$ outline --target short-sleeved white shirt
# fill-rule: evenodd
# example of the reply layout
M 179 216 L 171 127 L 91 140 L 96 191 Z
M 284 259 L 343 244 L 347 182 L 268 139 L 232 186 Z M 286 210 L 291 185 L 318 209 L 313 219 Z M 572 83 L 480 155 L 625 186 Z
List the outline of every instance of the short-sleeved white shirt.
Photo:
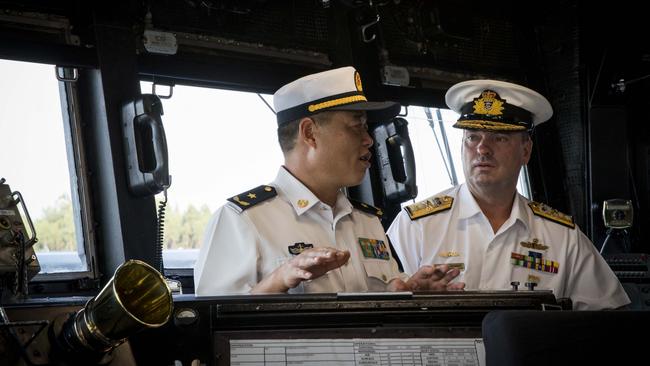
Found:
M 296 288 L 290 289 L 289 293 L 385 291 L 387 283 L 396 278 L 404 278 L 390 252 L 384 230 L 377 216 L 355 208 L 341 191 L 333 208 L 322 202 L 305 186 L 285 169 L 280 168 L 276 178 L 270 185 L 276 189 L 277 196 L 259 203 L 241 212 L 235 204 L 229 203 L 218 209 L 207 226 L 194 273 L 196 295 L 216 295 L 248 293 L 255 285 L 286 261 L 292 258 L 288 247 L 298 243 L 311 244 L 314 248 L 329 247 L 350 251 L 351 255 L 348 263 L 314 280 L 304 281 Z M 380 255 L 374 255 L 368 243 L 381 245 Z M 366 255 L 362 250 L 360 239 L 366 244 Z
M 465 267 L 456 280 L 466 282 L 466 290 L 499 290 L 512 289 L 511 282 L 518 281 L 523 289 L 526 282 L 538 282 L 536 289 L 551 289 L 557 298 L 571 297 L 574 309 L 587 310 L 615 308 L 628 304 L 630 300 L 615 275 L 587 237 L 578 227 L 574 229 L 534 214 L 528 205 L 528 200 L 517 193 L 510 216 L 496 234 L 466 185 L 461 185 L 443 192 L 435 196 L 450 196 L 454 199 L 451 209 L 413 220 L 403 209 L 393 222 L 387 233 L 403 266 L 406 273 L 411 274 L 423 265 L 461 263 Z M 537 270 L 512 263 L 511 259 L 512 253 L 528 255 L 530 251 L 537 252 L 545 260 L 558 262 L 558 272 Z M 529 243 L 535 242 L 547 247 L 545 250 L 531 249 Z

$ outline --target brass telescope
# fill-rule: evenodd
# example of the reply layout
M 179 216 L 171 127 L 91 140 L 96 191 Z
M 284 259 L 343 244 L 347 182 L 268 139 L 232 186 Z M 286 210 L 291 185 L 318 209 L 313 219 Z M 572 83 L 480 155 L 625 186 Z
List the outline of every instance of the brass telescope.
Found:
M 173 303 L 171 292 L 162 275 L 152 267 L 144 262 L 137 260 L 129 260 L 117 268 L 114 276 L 104 287 L 97 296 L 92 299 L 80 310 L 65 321 L 60 332 L 56 332 L 55 339 L 59 355 L 65 358 L 84 356 L 95 358 L 100 358 L 109 351 L 123 343 L 129 336 L 143 329 L 160 327 L 168 321 L 172 313 Z

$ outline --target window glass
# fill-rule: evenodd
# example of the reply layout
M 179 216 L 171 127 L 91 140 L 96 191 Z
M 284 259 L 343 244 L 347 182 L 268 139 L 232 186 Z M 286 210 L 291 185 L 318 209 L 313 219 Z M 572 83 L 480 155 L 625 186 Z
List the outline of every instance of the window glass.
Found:
M 170 99 L 162 99 L 164 113 L 162 119 L 166 135 L 169 157 L 169 170 L 173 180 L 167 193 L 168 201 L 165 214 L 163 259 L 166 268 L 191 268 L 196 260 L 206 224 L 214 211 L 226 202 L 227 198 L 259 185 L 272 182 L 284 158 L 275 137 L 277 126 L 274 113 L 266 105 L 257 94 L 177 85 Z M 151 93 L 153 89 L 150 82 L 141 82 L 142 93 Z M 262 95 L 270 104 L 272 100 L 270 95 Z M 163 195 L 158 195 L 157 199 L 161 200 Z M 158 93 L 162 87 L 157 86 Z
M 34 247 L 43 273 L 86 271 L 87 265 L 79 221 L 79 202 L 76 191 L 76 180 L 74 157 L 71 152 L 70 121 L 63 119 L 60 91 L 60 82 L 56 79 L 54 66 L 23 62 L 0 60 L 0 80 L 4 80 L 0 92 L 0 130 L 2 134 L 3 156 L 0 160 L 0 177 L 4 177 L 12 190 L 21 192 L 26 206 L 34 224 L 38 241 Z

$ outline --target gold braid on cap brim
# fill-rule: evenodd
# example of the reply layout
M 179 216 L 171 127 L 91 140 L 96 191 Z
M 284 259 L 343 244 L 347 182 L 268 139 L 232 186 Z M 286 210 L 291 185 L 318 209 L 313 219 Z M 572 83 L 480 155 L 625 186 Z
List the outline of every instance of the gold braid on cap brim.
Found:
M 366 97 L 362 95 L 355 95 L 353 96 L 345 97 L 327 101 L 321 103 L 309 105 L 307 111 L 312 112 L 341 105 L 349 104 L 359 102 L 363 102 L 367 101 Z
M 462 120 L 454 124 L 453 127 L 457 128 L 466 129 L 478 129 L 494 131 L 524 131 L 528 130 L 525 126 L 515 125 L 505 123 L 489 121 L 481 120 Z

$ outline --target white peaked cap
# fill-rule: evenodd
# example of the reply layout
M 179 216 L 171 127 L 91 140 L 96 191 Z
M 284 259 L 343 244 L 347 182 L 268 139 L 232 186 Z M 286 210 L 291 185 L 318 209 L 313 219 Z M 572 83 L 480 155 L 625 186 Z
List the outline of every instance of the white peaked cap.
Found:
M 353 111 L 360 110 L 367 111 L 368 122 L 383 122 L 395 117 L 400 111 L 400 104 L 393 102 L 368 102 L 364 94 L 360 75 L 353 67 L 347 66 L 305 76 L 281 87 L 274 95 L 273 100 L 279 126 L 280 125 L 304 117 L 329 110 L 338 110 Z
M 502 81 L 492 80 L 470 80 L 453 85 L 447 92 L 445 98 L 448 107 L 462 115 L 454 126 L 458 128 L 473 129 L 501 130 L 505 131 L 528 130 L 537 125 L 546 121 L 552 117 L 553 110 L 548 100 L 536 91 L 520 85 Z

